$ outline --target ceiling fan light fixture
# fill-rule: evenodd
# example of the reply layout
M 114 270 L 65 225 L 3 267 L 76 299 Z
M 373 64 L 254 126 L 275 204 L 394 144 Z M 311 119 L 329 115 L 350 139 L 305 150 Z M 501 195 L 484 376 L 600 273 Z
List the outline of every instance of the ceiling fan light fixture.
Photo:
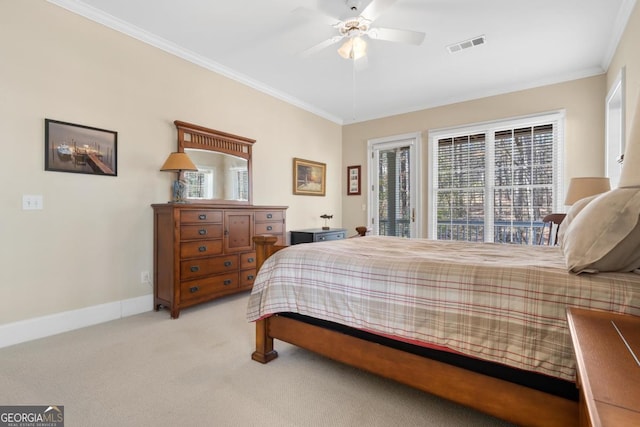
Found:
M 367 45 L 365 41 L 360 37 L 356 36 L 357 37 L 351 37 L 337 50 L 340 56 L 346 59 L 351 59 L 356 60 L 361 58 L 366 55 L 366 51 Z

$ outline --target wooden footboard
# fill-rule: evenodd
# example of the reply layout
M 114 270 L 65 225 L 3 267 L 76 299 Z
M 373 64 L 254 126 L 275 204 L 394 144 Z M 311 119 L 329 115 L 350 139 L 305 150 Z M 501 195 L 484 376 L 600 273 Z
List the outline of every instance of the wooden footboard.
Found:
M 448 364 L 423 357 L 286 317 L 275 315 L 256 322 L 256 349 L 252 356 L 253 360 L 266 363 L 277 357 L 273 340 L 278 339 L 301 347 L 335 360 L 399 382 L 464 405 L 519 425 L 542 426 L 578 426 L 578 406 L 577 402 Z M 258 269 L 267 257 L 283 247 L 274 246 L 276 239 L 265 236 L 255 236 Z

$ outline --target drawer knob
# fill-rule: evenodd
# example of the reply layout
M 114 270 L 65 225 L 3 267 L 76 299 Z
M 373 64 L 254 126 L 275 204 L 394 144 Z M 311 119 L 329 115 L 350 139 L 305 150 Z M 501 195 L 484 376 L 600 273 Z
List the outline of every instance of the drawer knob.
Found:
M 199 252 L 206 252 L 207 248 L 206 246 L 201 246 L 198 248 Z
M 274 216 L 270 213 L 268 213 L 266 216 L 267 219 L 270 219 Z
M 199 266 L 192 266 L 191 268 L 190 266 L 190 271 L 193 272 L 198 272 L 199 270 Z
M 201 229 L 199 230 L 198 231 L 199 235 L 205 235 L 207 234 L 207 230 L 205 229 Z
M 321 236 L 320 235 L 319 240 L 324 240 L 327 238 L 325 236 Z
M 199 291 L 199 287 L 198 286 L 194 286 L 189 288 L 190 293 L 194 293 L 198 291 Z
M 270 225 L 265 228 L 269 231 L 270 231 L 274 228 Z
M 230 261 L 225 261 L 224 264 L 225 267 L 230 267 L 232 264 L 232 262 Z
M 252 257 L 250 257 L 246 260 L 250 263 L 256 262 L 254 261 L 256 260 Z
M 232 280 L 230 279 L 226 279 L 225 281 L 224 279 L 223 285 L 227 286 L 232 284 Z
M 206 220 L 206 216 L 207 218 L 206 214 L 200 214 L 198 217 L 199 220 Z
M 254 275 L 250 274 L 252 275 L 248 275 L 247 278 L 248 280 L 252 280 L 254 279 Z

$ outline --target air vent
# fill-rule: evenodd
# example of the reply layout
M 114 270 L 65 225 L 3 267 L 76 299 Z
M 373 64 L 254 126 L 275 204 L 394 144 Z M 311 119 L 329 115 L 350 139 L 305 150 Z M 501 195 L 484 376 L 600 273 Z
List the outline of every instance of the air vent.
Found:
M 448 51 L 453 54 L 454 53 L 484 44 L 485 44 L 487 38 L 483 35 L 477 37 L 447 46 Z

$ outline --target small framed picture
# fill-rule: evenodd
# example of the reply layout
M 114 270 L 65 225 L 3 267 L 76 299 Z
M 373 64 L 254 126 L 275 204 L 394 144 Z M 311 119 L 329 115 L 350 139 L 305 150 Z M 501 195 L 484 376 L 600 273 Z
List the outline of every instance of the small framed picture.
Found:
M 112 176 L 117 176 L 117 132 L 49 119 L 45 119 L 45 171 L 53 171 L 77 173 Z
M 361 195 L 361 166 L 359 165 L 357 166 L 347 166 L 347 195 Z
M 298 195 L 304 195 L 325 196 L 326 176 L 326 164 L 297 158 L 293 158 L 293 194 Z

